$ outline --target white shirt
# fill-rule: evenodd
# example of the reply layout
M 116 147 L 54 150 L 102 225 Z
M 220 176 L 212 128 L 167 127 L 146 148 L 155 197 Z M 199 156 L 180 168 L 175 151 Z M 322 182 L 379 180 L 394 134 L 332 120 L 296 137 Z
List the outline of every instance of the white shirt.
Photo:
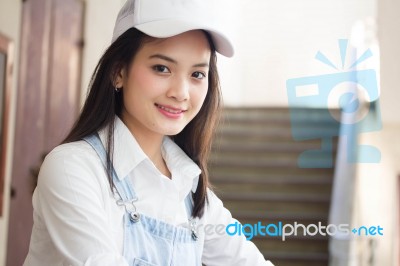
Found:
M 90 266 L 129 266 L 123 256 L 123 224 L 124 208 L 117 205 L 109 184 L 108 179 L 99 157 L 89 144 L 84 141 L 79 141 L 58 146 L 47 156 L 41 168 L 37 187 L 33 195 L 34 221 L 29 251 L 24 265 L 29 266 L 85 265 Z M 187 216 L 184 200 L 188 192 L 196 190 L 200 169 L 169 137 L 164 138 L 162 149 L 163 157 L 172 175 L 171 179 L 161 174 L 140 147 L 129 130 L 120 119 L 116 117 L 114 137 L 114 168 L 119 178 L 131 178 L 138 200 L 135 204 L 139 212 L 178 226 L 187 223 Z M 264 266 L 273 264 L 266 261 L 252 242 L 248 241 L 242 236 L 230 236 L 226 234 L 206 233 L 200 230 L 198 240 L 204 242 L 201 261 L 208 266 L 236 266 Z M 227 225 L 236 221 L 215 194 L 208 191 L 209 202 L 198 224 Z M 98 133 L 104 145 L 106 137 L 106 130 L 102 130 Z

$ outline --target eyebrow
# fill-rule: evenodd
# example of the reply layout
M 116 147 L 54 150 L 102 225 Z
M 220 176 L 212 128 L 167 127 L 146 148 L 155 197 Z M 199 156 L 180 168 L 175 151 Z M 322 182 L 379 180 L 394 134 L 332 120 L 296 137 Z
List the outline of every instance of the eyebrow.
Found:
M 156 58 L 164 60 L 170 62 L 174 64 L 178 64 L 179 63 L 175 60 L 167 56 L 160 54 L 155 54 L 153 55 L 152 55 L 148 58 L 151 59 Z M 200 63 L 193 65 L 193 67 L 209 67 L 209 64 L 207 63 Z

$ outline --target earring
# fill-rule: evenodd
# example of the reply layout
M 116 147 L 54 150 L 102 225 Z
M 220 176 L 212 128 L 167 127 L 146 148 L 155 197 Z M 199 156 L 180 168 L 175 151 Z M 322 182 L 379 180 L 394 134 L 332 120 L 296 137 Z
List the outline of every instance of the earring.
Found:
M 120 92 L 121 88 L 115 87 L 115 90 L 118 94 Z

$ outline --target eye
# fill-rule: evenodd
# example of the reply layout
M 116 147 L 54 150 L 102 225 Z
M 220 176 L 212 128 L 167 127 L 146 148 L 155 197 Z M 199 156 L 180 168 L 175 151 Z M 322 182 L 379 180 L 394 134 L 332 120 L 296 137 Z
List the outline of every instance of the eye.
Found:
M 162 73 L 170 73 L 170 70 L 168 69 L 169 68 L 163 65 L 156 65 L 152 67 L 154 71 Z
M 192 76 L 193 77 L 197 79 L 202 79 L 206 77 L 206 74 L 202 72 L 197 71 L 193 73 Z

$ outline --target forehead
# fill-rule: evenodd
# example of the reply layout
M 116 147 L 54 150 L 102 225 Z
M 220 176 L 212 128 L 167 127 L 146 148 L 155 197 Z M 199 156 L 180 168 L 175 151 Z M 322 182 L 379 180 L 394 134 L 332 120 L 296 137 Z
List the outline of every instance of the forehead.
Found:
M 200 30 L 196 30 L 183 33 L 172 37 L 166 38 L 151 38 L 144 43 L 137 56 L 150 56 L 155 53 L 164 53 L 172 57 L 177 57 L 176 59 L 183 58 L 196 60 L 202 60 L 207 59 L 207 63 L 211 54 L 211 50 L 209 41 L 204 32 Z

